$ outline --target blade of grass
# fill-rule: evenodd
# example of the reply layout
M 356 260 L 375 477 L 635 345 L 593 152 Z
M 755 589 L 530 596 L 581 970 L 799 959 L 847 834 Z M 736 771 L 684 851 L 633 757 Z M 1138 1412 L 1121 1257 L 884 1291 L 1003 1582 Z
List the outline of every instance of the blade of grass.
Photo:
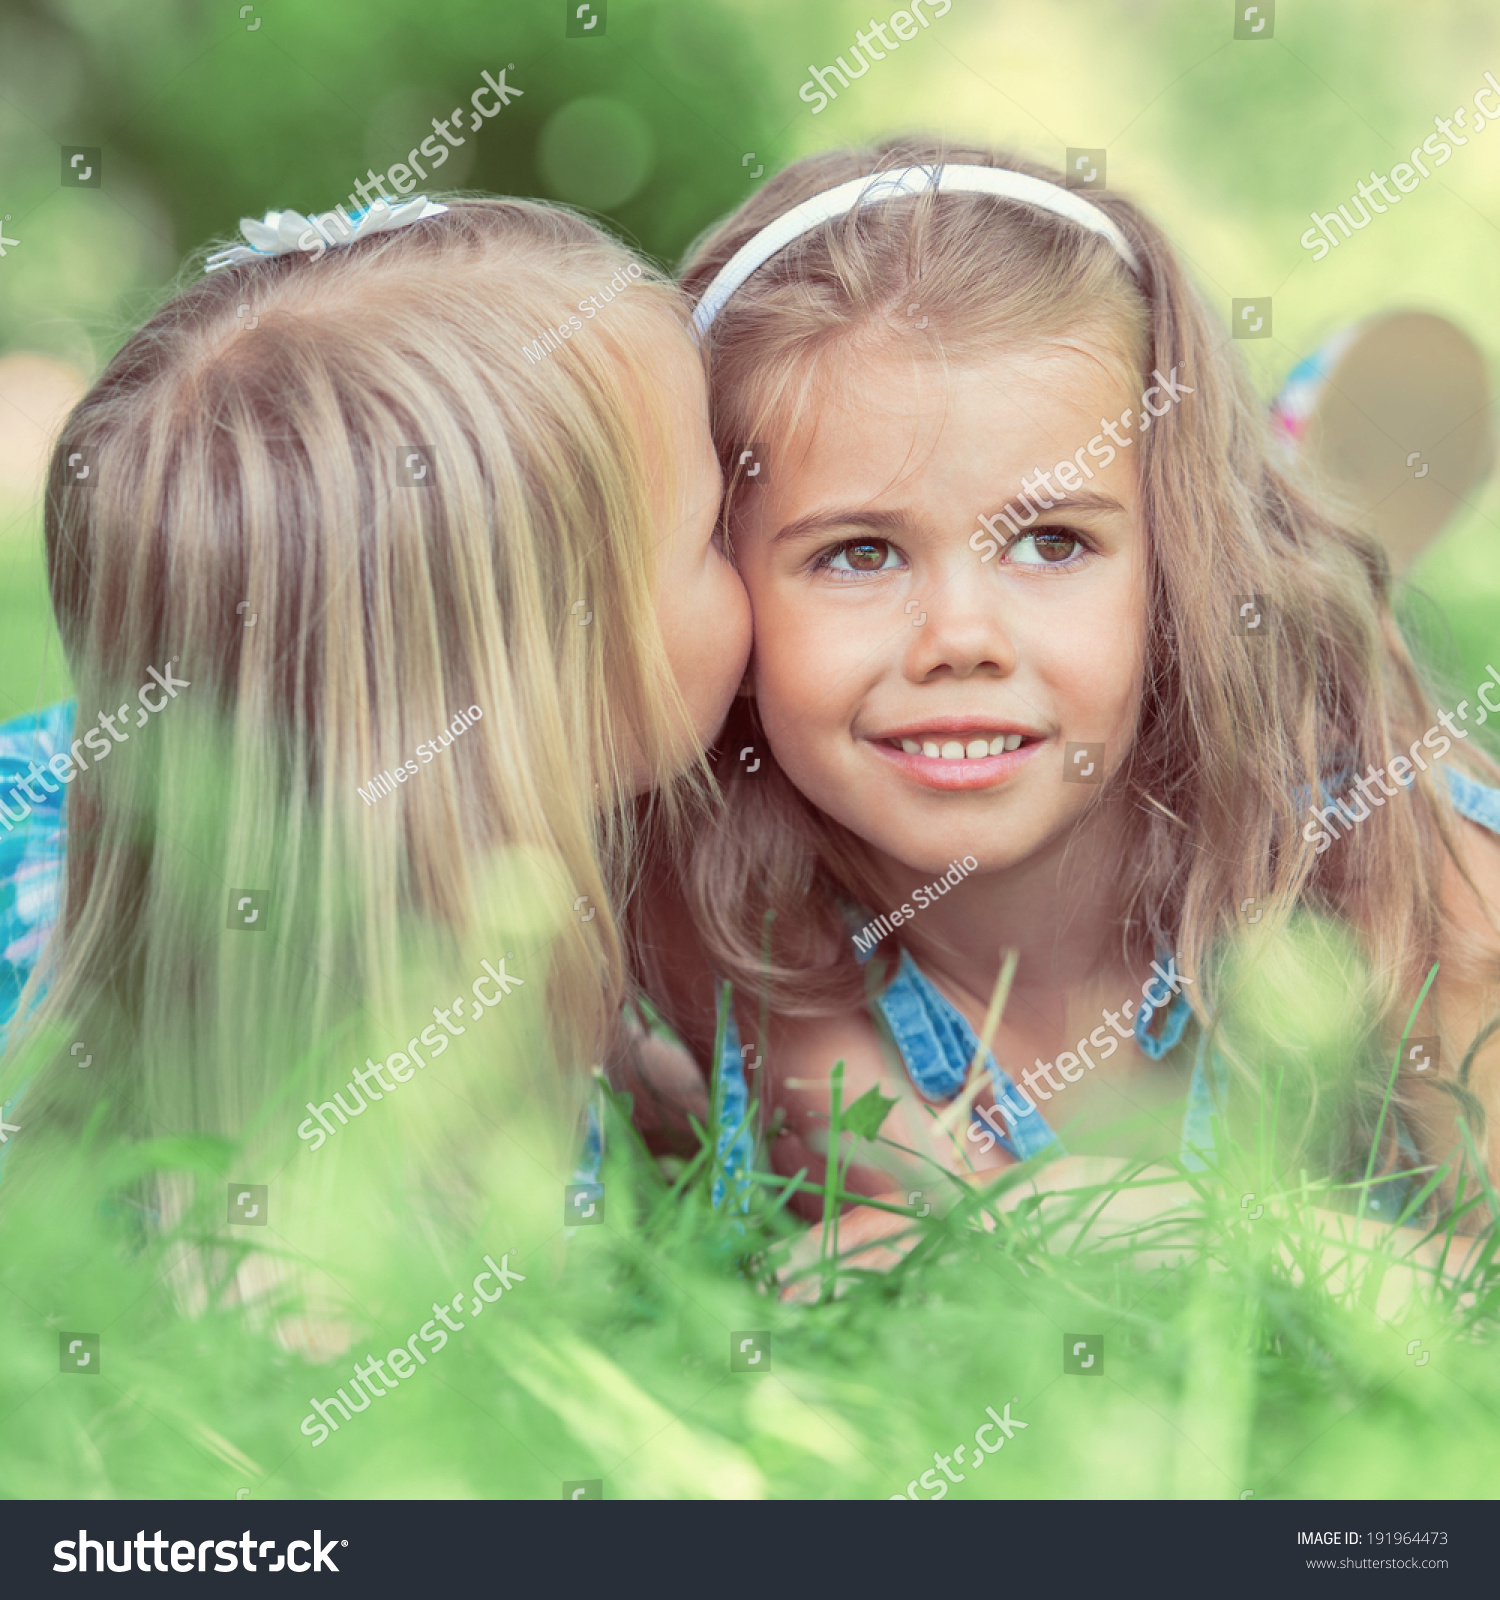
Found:
M 1002 950 L 1002 964 L 993 989 L 982 1028 L 978 1036 L 962 1090 L 936 1119 L 944 1134 L 957 1145 L 957 1129 L 960 1121 L 967 1123 L 975 1100 L 989 1079 L 986 1062 L 1011 989 L 1019 958 L 1016 949 Z
M 1435 962 L 1429 972 L 1410 1013 L 1396 1050 L 1390 1075 L 1373 1135 L 1361 1190 L 1357 1218 L 1362 1224 L 1369 1196 L 1369 1190 L 1381 1136 L 1394 1091 L 1402 1060 L 1402 1054 L 1421 1007 L 1437 975 L 1439 964 Z
M 836 1197 L 842 1186 L 840 1171 L 842 1120 L 842 1095 L 845 1065 L 841 1058 L 830 1072 L 829 1083 L 831 1097 L 827 1153 L 825 1162 L 823 1215 L 820 1253 L 823 1265 L 823 1295 L 831 1299 L 836 1272 L 838 1221 L 842 1207 Z

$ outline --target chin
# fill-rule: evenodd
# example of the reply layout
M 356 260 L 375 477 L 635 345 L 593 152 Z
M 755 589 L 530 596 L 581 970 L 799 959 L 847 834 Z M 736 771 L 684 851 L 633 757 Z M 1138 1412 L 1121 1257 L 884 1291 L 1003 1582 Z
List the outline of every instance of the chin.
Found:
M 1012 829 L 1000 834 L 992 828 L 976 828 L 933 837 L 933 830 L 916 821 L 897 838 L 887 826 L 861 835 L 904 869 L 926 880 L 939 876 L 954 862 L 968 860 L 978 864 L 967 869 L 964 876 L 969 879 L 1007 870 L 1022 863 L 1045 847 L 1049 837 L 1045 830 L 1019 839 Z

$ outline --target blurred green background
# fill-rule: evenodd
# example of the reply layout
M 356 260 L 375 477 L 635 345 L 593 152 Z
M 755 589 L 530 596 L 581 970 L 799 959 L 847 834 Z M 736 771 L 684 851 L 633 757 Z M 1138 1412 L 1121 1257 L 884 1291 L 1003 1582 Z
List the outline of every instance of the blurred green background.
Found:
M 565 3 L 391 0 L 0 0 L 0 720 L 61 697 L 69 686 L 47 603 L 40 543 L 39 471 L 62 415 L 129 330 L 160 300 L 188 253 L 272 208 L 331 208 L 370 167 L 382 172 L 501 69 L 524 95 L 456 148 L 441 186 L 557 198 L 588 207 L 664 263 L 789 158 L 908 127 L 1008 144 L 1061 165 L 1066 146 L 1106 149 L 1109 187 L 1130 192 L 1160 221 L 1227 322 L 1231 298 L 1273 297 L 1274 338 L 1240 345 L 1268 401 L 1292 365 L 1347 321 L 1397 306 L 1441 312 L 1468 330 L 1493 364 L 1500 351 L 1500 129 L 1477 136 L 1407 199 L 1320 263 L 1298 245 L 1312 209 L 1332 211 L 1373 168 L 1385 173 L 1500 66 L 1500 18 L 1492 1 L 1282 3 L 1271 39 L 1234 41 L 1232 0 L 952 0 L 949 11 L 815 115 L 797 90 L 870 25 L 865 8 L 833 0 L 600 0 L 596 29 L 568 38 Z M 942 1245 L 910 1274 L 805 1321 L 727 1274 L 708 1212 L 662 1202 L 656 1233 L 637 1231 L 615 1199 L 611 1228 L 574 1249 L 582 1277 L 573 1290 L 534 1287 L 533 1331 L 494 1337 L 495 1372 L 476 1366 L 463 1388 L 492 1395 L 500 1433 L 475 1430 L 467 1403 L 447 1419 L 413 1411 L 366 1457 L 370 1434 L 267 1481 L 276 1493 L 535 1493 L 537 1481 L 613 1473 L 610 1494 L 891 1494 L 935 1444 L 961 1439 L 1017 1386 L 1046 1418 L 983 1481 L 1013 1495 L 1449 1495 L 1491 1493 L 1497 1396 L 1492 1351 L 1458 1340 L 1424 1373 L 1400 1354 L 1407 1339 L 1332 1305 L 1315 1281 L 1293 1295 L 1259 1235 L 1201 1274 L 1124 1283 L 1107 1260 L 1058 1277 L 1045 1252 Z M 304 1403 L 301 1371 L 237 1325 L 177 1322 L 145 1299 L 111 1338 L 135 1393 L 174 1397 L 160 1419 L 81 1434 L 57 1404 L 23 1418 L 35 1448 L 11 1453 L 0 1493 L 230 1494 L 279 1470 Z M 1500 654 L 1500 493 L 1487 484 L 1419 566 L 1408 602 L 1442 676 L 1468 689 Z M 86 1250 L 82 1200 L 77 1230 L 60 1212 L 49 1234 L 12 1208 L 1 1254 L 49 1287 L 32 1320 L 0 1318 L 11 1414 L 51 1357 L 31 1335 L 51 1305 L 91 1306 L 124 1272 L 111 1239 Z M 787 1376 L 748 1399 L 718 1379 L 725 1328 L 770 1325 L 797 1336 Z M 1058 1328 L 1107 1325 L 1128 1381 L 1083 1393 L 1055 1375 Z M 425 1241 L 391 1254 L 389 1318 L 407 1321 Z M 62 145 L 102 150 L 99 188 L 61 185 Z M 225 1470 L 210 1476 L 179 1437 L 206 1438 Z
M 1072 0 L 1015 7 L 956 0 L 925 29 L 817 113 L 797 94 L 810 69 L 849 51 L 867 13 L 841 0 L 811 8 L 790 0 L 609 0 L 592 31 L 567 38 L 565 0 L 452 0 L 433 11 L 406 0 L 321 0 L 316 6 L 193 0 L 3 0 L 0 18 L 0 231 L 8 241 L 0 267 L 0 719 L 66 692 L 39 567 L 38 465 L 68 401 L 162 294 L 187 253 L 271 208 L 328 209 L 370 168 L 382 172 L 502 68 L 524 96 L 473 132 L 441 171 L 442 186 L 560 198 L 593 209 L 645 250 L 668 262 L 781 162 L 825 146 L 912 127 L 1004 142 L 1060 164 L 1065 146 L 1104 147 L 1110 187 L 1129 191 L 1161 221 L 1226 317 L 1232 297 L 1273 296 L 1275 337 L 1241 345 L 1268 399 L 1288 369 L 1341 323 L 1383 308 L 1410 307 L 1445 313 L 1469 331 L 1491 359 L 1500 348 L 1500 132 L 1477 135 L 1416 192 L 1320 263 L 1298 245 L 1310 210 L 1331 211 L 1373 167 L 1386 172 L 1500 66 L 1500 17 L 1490 0 L 1456 0 L 1420 10 L 1388 0 L 1283 5 L 1267 40 L 1235 41 L 1232 0 Z M 1490 656 L 1500 607 L 1500 501 L 1487 485 L 1415 572 L 1433 662 L 1445 678 L 1470 686 Z M 100 187 L 62 186 L 61 145 L 102 149 Z

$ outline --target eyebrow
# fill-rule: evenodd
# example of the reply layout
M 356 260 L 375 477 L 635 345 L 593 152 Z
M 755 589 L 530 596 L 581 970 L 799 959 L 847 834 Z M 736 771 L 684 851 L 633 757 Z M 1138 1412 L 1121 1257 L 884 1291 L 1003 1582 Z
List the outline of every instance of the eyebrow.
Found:
M 893 531 L 910 527 L 914 519 L 909 514 L 893 511 L 876 511 L 868 509 L 836 509 L 828 511 L 812 513 L 783 526 L 772 538 L 771 544 L 787 542 L 839 528 L 863 528 L 882 531 Z
M 1065 493 L 1059 498 L 1053 500 L 1053 510 L 1123 512 L 1126 507 L 1115 497 L 1085 489 L 1070 493 Z M 1049 513 L 1037 506 L 1043 517 Z
M 881 510 L 861 509 L 837 509 L 809 514 L 785 525 L 772 537 L 771 544 L 788 542 L 836 529 L 859 528 L 882 532 L 892 532 L 911 527 L 917 519 L 906 512 Z M 1052 510 L 1077 512 L 1123 512 L 1126 508 L 1114 497 L 1085 489 L 1054 500 Z M 1039 506 L 1032 506 L 1044 517 L 1051 514 Z

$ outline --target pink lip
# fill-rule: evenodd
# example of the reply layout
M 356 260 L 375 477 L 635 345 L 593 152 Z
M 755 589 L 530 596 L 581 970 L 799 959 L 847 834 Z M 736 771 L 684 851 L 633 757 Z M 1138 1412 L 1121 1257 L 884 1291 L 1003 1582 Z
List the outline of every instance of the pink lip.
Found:
M 877 740 L 866 740 L 869 747 L 899 770 L 903 775 L 926 787 L 947 791 L 973 790 L 996 786 L 1014 776 L 1048 741 L 1036 739 L 1023 744 L 1015 750 L 972 760 L 966 758 L 947 760 L 911 754 Z M 967 727 L 948 726 L 930 722 L 923 725 L 923 731 L 951 733 L 955 737 L 967 731 L 981 731 L 980 724 L 971 722 Z M 984 728 L 997 729 L 991 721 Z
M 879 739 L 898 741 L 903 738 L 919 740 L 926 738 L 963 738 L 969 734 L 982 733 L 987 735 L 1020 733 L 1027 741 L 1044 739 L 1045 735 L 1038 730 L 1019 725 L 1006 724 L 990 716 L 941 716 L 924 720 L 918 723 L 885 730 L 866 736 L 872 741 Z

